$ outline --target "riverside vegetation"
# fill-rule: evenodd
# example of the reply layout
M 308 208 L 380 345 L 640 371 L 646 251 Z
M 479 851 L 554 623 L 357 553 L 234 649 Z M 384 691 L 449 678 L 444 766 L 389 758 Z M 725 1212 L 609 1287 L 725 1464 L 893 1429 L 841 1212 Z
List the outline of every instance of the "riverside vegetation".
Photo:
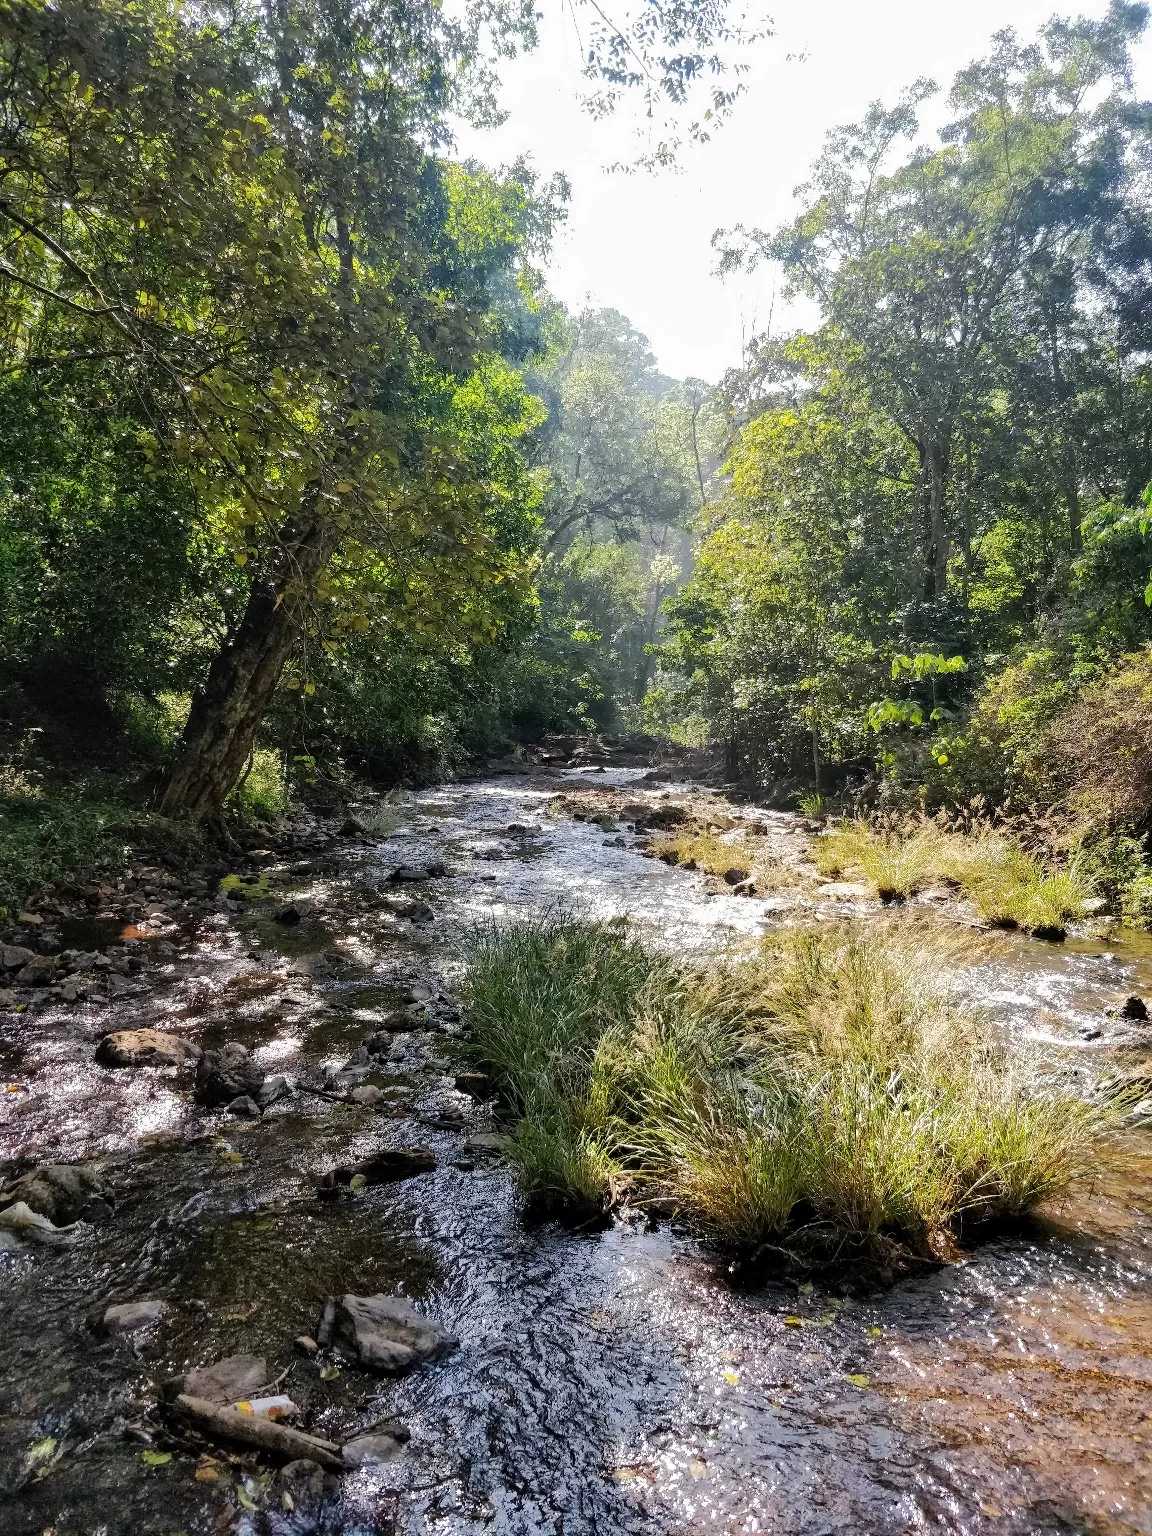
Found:
M 962 1231 L 1023 1215 L 1095 1166 L 1115 1118 L 1108 1105 L 1090 1103 L 1050 1066 L 1014 1057 L 972 1011 L 959 1007 L 941 977 L 940 939 L 908 927 L 785 929 L 739 960 L 707 966 L 684 965 L 655 954 L 618 925 L 552 918 L 483 932 L 472 944 L 468 985 L 469 1051 L 494 1081 L 513 1126 L 508 1150 L 530 1202 L 584 1219 L 625 1198 L 670 1211 L 710 1237 L 745 1250 L 789 1252 L 811 1260 L 948 1253 Z

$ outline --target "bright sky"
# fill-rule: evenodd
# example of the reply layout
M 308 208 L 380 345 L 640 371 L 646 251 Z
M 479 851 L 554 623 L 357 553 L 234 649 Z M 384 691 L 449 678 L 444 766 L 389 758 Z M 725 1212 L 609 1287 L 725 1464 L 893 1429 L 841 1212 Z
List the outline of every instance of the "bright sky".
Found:
M 906 84 L 924 75 L 947 87 L 957 69 L 985 51 L 992 32 L 1009 25 L 1028 38 L 1052 12 L 1103 14 L 1105 0 L 964 0 L 765 0 L 776 25 L 775 35 L 750 50 L 746 94 L 709 144 L 684 150 L 680 173 L 608 173 L 603 167 L 635 156 L 635 116 L 626 112 L 596 124 L 581 109 L 580 52 L 568 5 L 543 0 L 542 43 L 538 51 L 503 68 L 503 98 L 510 119 L 497 131 L 461 133 L 459 149 L 495 166 L 528 152 L 541 173 L 563 170 L 573 183 L 569 219 L 557 242 L 548 275 L 551 289 L 573 309 L 588 303 L 618 308 L 648 337 L 662 370 L 676 377 L 694 375 L 713 380 L 740 360 L 744 337 L 788 321 L 770 272 L 723 281 L 714 275 L 713 231 L 739 223 L 773 229 L 790 215 L 793 188 L 803 181 L 829 127 L 856 120 L 874 98 L 891 103 Z M 1138 86 L 1152 91 L 1152 43 L 1143 43 L 1138 60 Z

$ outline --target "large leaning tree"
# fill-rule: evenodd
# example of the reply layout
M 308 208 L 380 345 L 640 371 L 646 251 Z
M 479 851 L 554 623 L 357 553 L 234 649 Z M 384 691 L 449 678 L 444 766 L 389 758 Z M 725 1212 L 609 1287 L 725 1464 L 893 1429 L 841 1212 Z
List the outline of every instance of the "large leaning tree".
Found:
M 217 815 L 248 760 L 257 730 L 335 561 L 356 606 L 349 568 L 389 569 L 388 583 L 443 605 L 442 623 L 455 623 L 458 584 L 528 580 L 490 533 L 494 486 L 436 405 L 447 381 L 468 379 L 499 349 L 492 294 L 510 279 L 529 289 L 532 248 L 545 242 L 559 188 L 537 188 L 526 170 L 499 179 L 447 159 L 446 112 L 491 110 L 491 59 L 534 40 L 532 5 L 474 5 L 451 16 L 434 0 L 58 0 L 0 0 L 0 330 L 4 370 L 82 387 L 95 371 L 134 405 L 144 454 L 189 477 L 205 519 L 233 551 L 247 595 L 197 694 L 162 801 L 166 810 Z M 601 108 L 631 85 L 681 107 L 703 80 L 712 115 L 727 109 L 725 0 L 682 0 L 596 27 L 585 70 L 602 86 Z

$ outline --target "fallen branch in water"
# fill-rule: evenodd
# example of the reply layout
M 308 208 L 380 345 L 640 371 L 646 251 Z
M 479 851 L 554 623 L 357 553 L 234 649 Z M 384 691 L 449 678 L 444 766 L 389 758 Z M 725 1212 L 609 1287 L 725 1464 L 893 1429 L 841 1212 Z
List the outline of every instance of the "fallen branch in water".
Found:
M 223 1407 L 199 1398 L 182 1394 L 176 1398 L 174 1406 L 178 1413 L 206 1435 L 249 1446 L 292 1460 L 302 1458 L 310 1459 L 329 1469 L 339 1471 L 347 1469 L 337 1444 L 288 1427 L 279 1422 L 245 1413 L 233 1407 Z

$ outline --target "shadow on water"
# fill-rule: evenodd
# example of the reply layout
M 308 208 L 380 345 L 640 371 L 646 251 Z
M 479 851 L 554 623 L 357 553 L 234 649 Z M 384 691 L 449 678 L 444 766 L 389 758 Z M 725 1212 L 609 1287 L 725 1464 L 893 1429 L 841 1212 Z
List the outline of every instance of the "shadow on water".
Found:
M 452 1052 L 435 1034 L 410 1035 L 382 1080 L 410 1089 L 413 1119 L 300 1099 L 249 1126 L 192 1107 L 187 1075 L 107 1072 L 92 1066 L 92 1044 L 108 1015 L 49 1009 L 2 1035 L 27 1088 L 5 1127 L 12 1146 L 39 1156 L 103 1156 L 116 1197 L 116 1215 L 69 1250 L 0 1254 L 5 1310 L 0 1339 L 0 1450 L 6 1459 L 0 1531 L 55 1536 L 302 1536 L 308 1532 L 348 1536 L 622 1536 L 704 1532 L 815 1536 L 942 1532 L 971 1536 L 1149 1536 L 1152 1531 L 1152 1148 L 1134 1131 L 1115 1165 L 1024 1234 L 988 1237 L 964 1262 L 909 1275 L 886 1288 L 848 1294 L 834 1282 L 767 1277 L 753 1287 L 685 1236 L 627 1214 L 597 1234 L 526 1224 L 506 1170 L 466 1157 L 462 1137 L 486 1125 L 484 1109 L 467 1104 L 461 1132 L 444 1129 L 443 1100 L 452 1094 Z M 602 828 L 556 818 L 537 857 L 483 857 L 510 823 L 539 824 L 556 785 L 541 779 L 446 787 L 412 799 L 419 820 L 358 861 L 356 877 L 441 855 L 452 876 L 428 887 L 436 922 L 418 934 L 338 917 L 333 860 L 290 878 L 329 915 L 288 928 L 253 912 L 223 914 L 161 985 L 117 1005 L 116 1024 L 169 1025 L 207 1044 L 231 1037 L 259 1046 L 270 1070 L 299 1072 L 353 1047 L 422 974 L 449 991 L 459 976 L 461 932 L 473 922 L 565 903 L 604 917 L 629 913 L 662 941 L 687 951 L 723 948 L 763 929 L 768 905 L 710 893 L 707 881 L 607 843 Z M 399 1459 L 346 1475 L 325 1506 L 287 1512 L 255 1459 L 164 1440 L 152 1408 L 164 1379 L 229 1352 L 260 1351 L 316 1431 L 339 1440 L 399 1413 L 412 1437 Z M 1129 990 L 1152 989 L 1152 953 L 1074 941 L 1060 951 L 1004 939 L 972 974 L 972 989 L 1017 1036 L 1095 1053 L 1142 1047 L 1104 1012 Z M 401 1291 L 417 1298 L 461 1339 L 448 1359 L 397 1381 L 345 1367 L 328 1377 L 292 1341 L 313 1328 L 327 1294 Z M 317 1173 L 405 1142 L 435 1148 L 435 1174 L 327 1202 L 315 1197 Z M 91 1331 L 85 1319 L 111 1301 L 163 1297 L 171 1309 L 155 1332 L 116 1342 Z M 339 943 L 353 970 L 323 957 Z

